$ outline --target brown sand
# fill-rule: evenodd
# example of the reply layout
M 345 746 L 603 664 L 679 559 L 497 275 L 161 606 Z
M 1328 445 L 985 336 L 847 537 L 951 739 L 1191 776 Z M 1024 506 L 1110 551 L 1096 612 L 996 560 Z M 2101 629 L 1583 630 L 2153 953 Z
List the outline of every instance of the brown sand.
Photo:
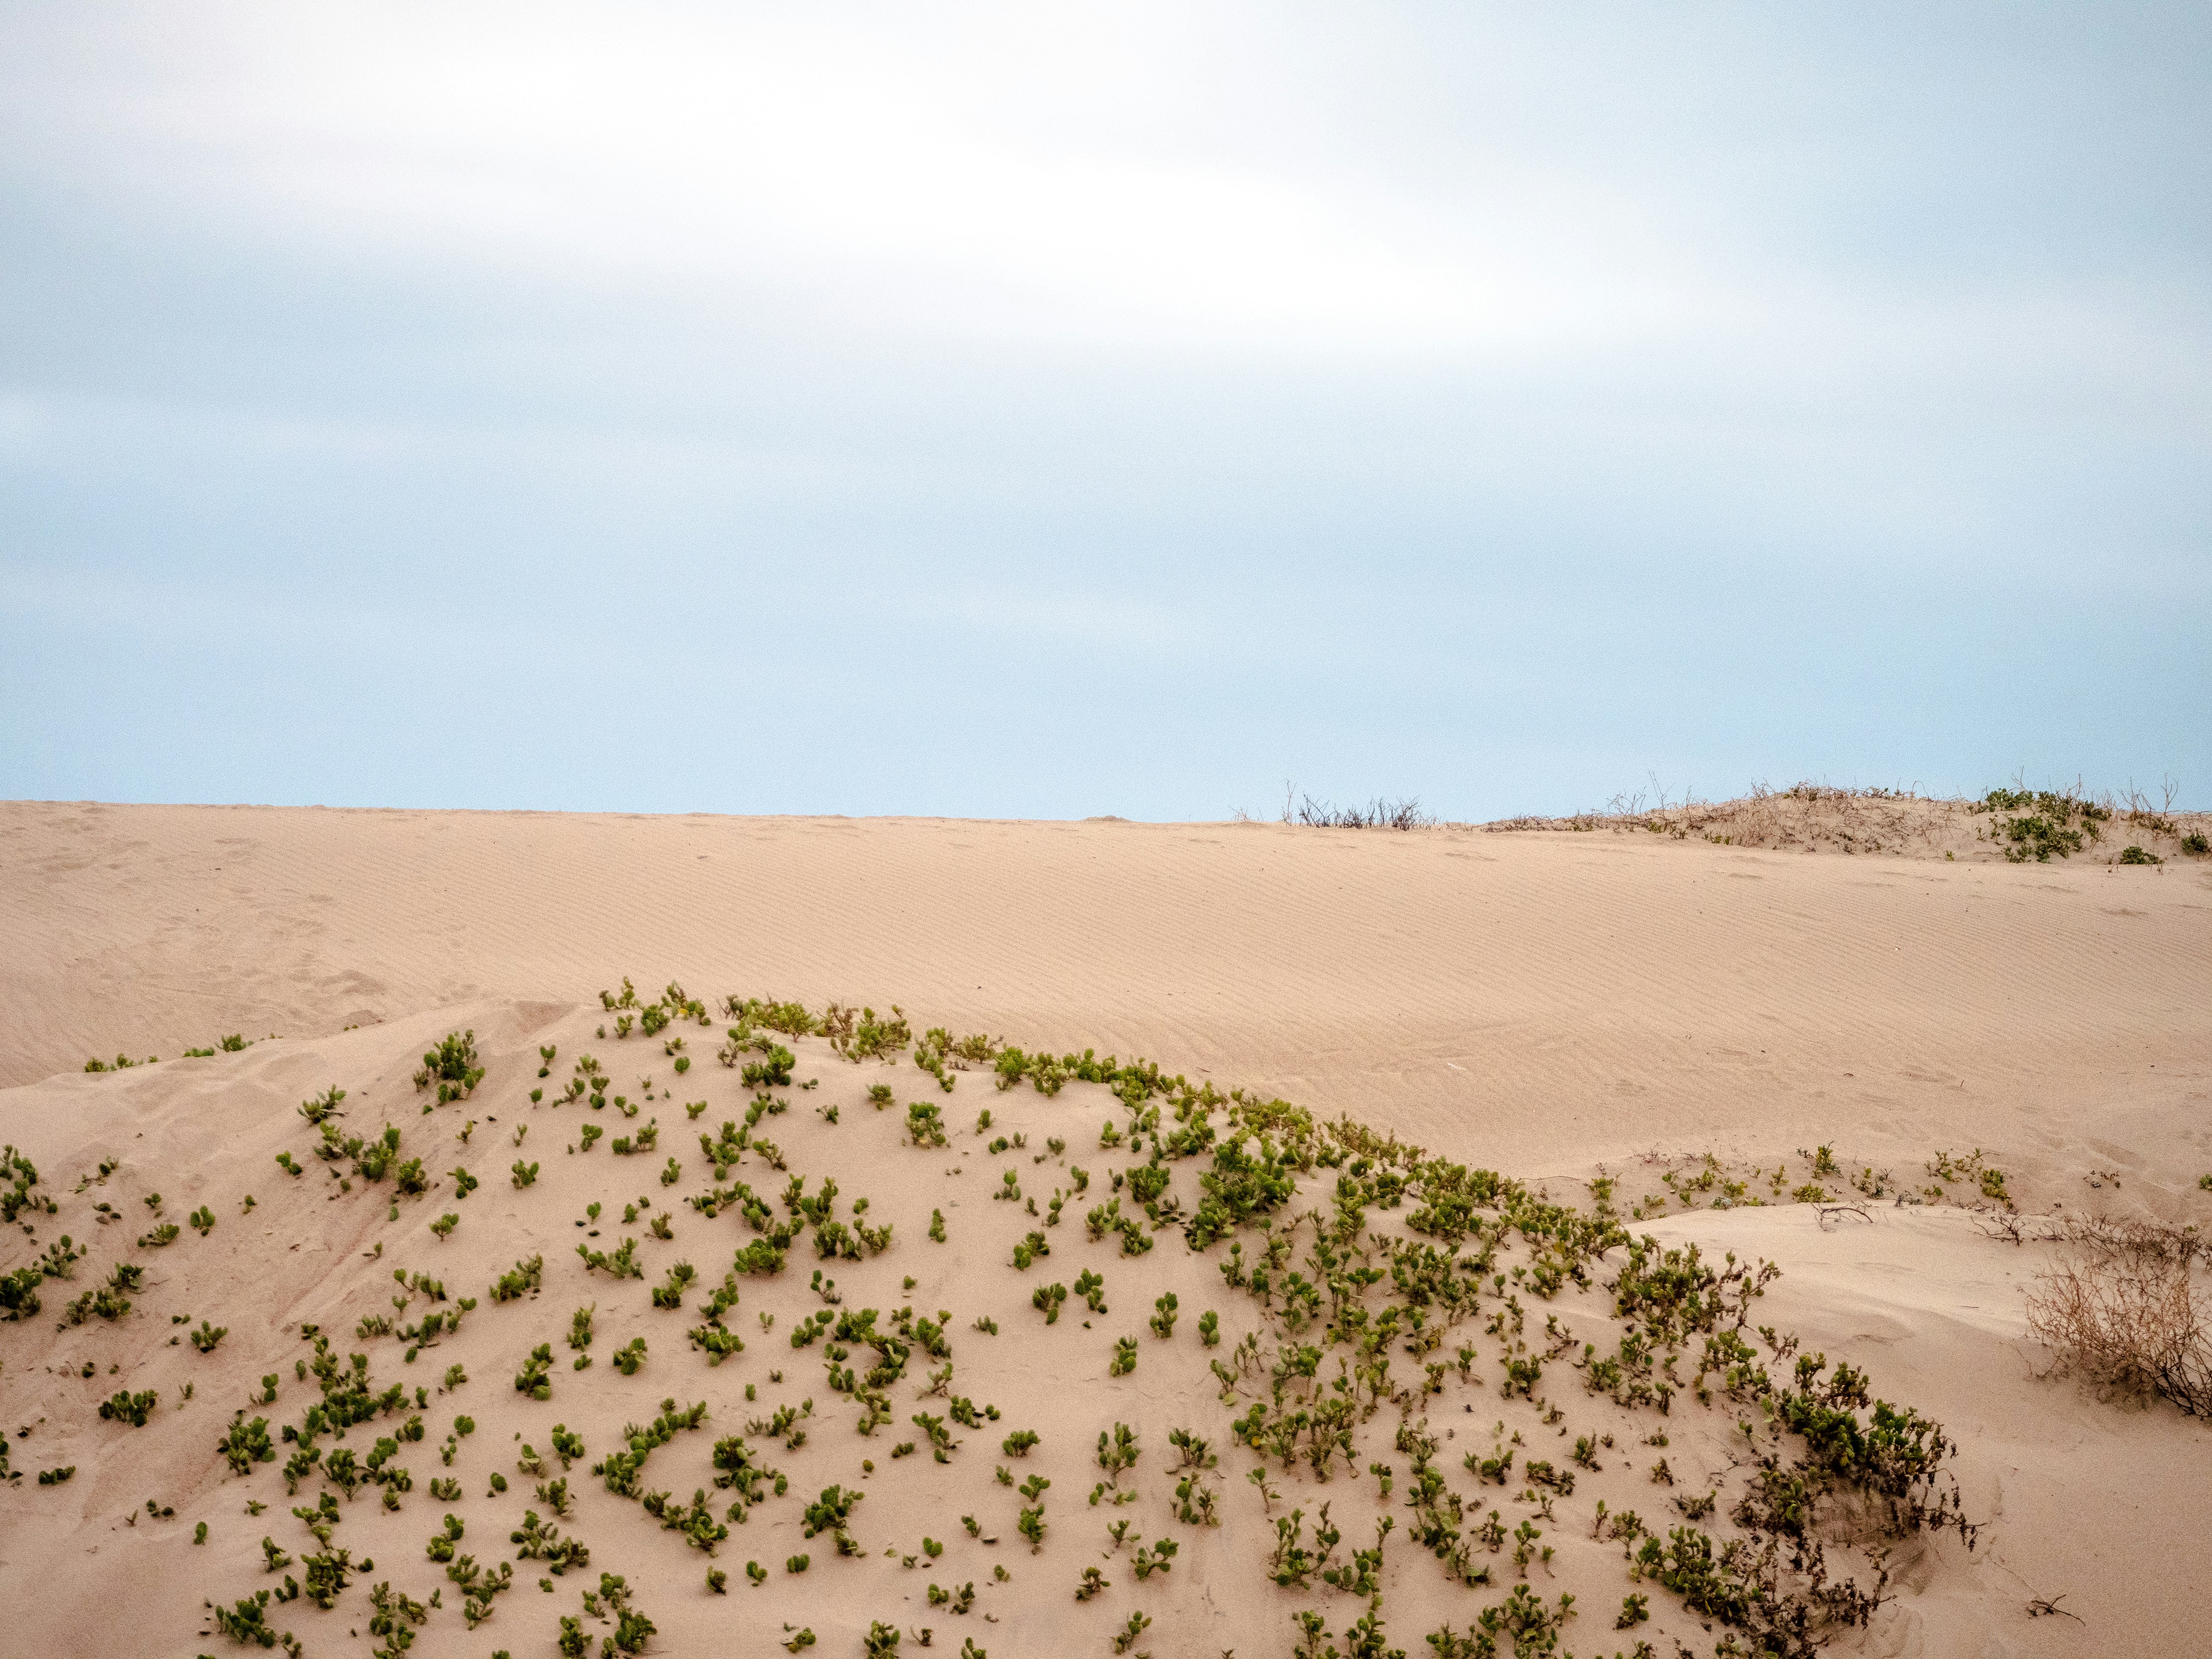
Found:
M 2023 1208 L 2110 1207 L 2182 1222 L 2212 1218 L 2195 1177 L 2212 1167 L 2212 878 L 2201 862 L 2150 869 L 1807 856 L 1652 836 L 1315 831 L 1267 826 L 579 817 L 12 804 L 0 814 L 0 1128 L 64 1190 L 108 1146 L 126 1146 L 128 1230 L 145 1225 L 137 1194 L 158 1177 L 171 1215 L 242 1182 L 270 1206 L 160 1260 L 196 1316 L 234 1305 L 241 1277 L 268 1295 L 267 1335 L 324 1297 L 368 1310 L 374 1279 L 338 1285 L 334 1266 L 364 1246 L 283 1192 L 270 1156 L 302 1144 L 295 1101 L 337 1079 L 412 1130 L 401 1066 L 451 1024 L 472 1023 L 499 1059 L 483 1110 L 514 1115 L 532 1042 L 588 1041 L 599 987 L 627 970 L 643 986 L 902 1004 L 917 1023 L 990 1030 L 1029 1046 L 1109 1048 L 1352 1115 L 1464 1161 L 1565 1182 L 1605 1169 L 1654 1190 L 1641 1156 L 1703 1153 L 1764 1165 L 1819 1142 L 1911 1183 L 1936 1150 L 1984 1148 Z M 2130 1413 L 2033 1376 L 2020 1294 L 2039 1256 L 1988 1242 L 1963 1212 L 1881 1207 L 1826 1227 L 1809 1206 L 1674 1215 L 1653 1230 L 1779 1261 L 1770 1310 L 1958 1431 L 1969 1509 L 1991 1523 L 1978 1552 L 1917 1552 L 1869 1650 L 1972 1654 L 2190 1651 L 2212 1577 L 2212 1531 L 2201 1518 L 2212 1435 L 2165 1407 Z M 155 1475 L 240 1532 L 210 1453 L 136 1468 L 88 1407 L 126 1378 L 61 1382 L 45 1369 L 114 1340 L 107 1331 L 46 1339 L 27 1372 L 21 1331 L 0 1335 L 11 1428 L 34 1407 L 52 1420 L 18 1443 L 17 1468 L 41 1467 L 64 1440 L 86 1468 L 58 1506 L 25 1481 L 8 1494 L 0 1584 L 42 1607 L 33 1652 L 177 1652 L 207 1562 L 120 1522 Z M 504 1182 L 489 1183 L 445 1258 L 471 1288 L 528 1247 L 566 1255 L 565 1218 L 536 1245 Z M 242 1334 L 192 1369 L 216 1425 L 282 1351 Z M 211 1060 L 88 1078 L 84 1055 L 176 1054 L 231 1031 L 286 1039 Z M 144 1561 L 148 1622 L 127 1635 L 101 1609 L 118 1586 L 93 1553 Z M 489 1360 L 465 1406 L 503 1440 L 513 1396 Z M 417 1652 L 489 1651 L 519 1633 L 447 1624 Z M 999 1631 L 1008 1652 L 1047 1652 L 1065 1593 L 1056 1582 L 1025 1643 Z M 1287 1650 L 1273 1633 L 1158 1644 L 1161 1652 Z M 2082 1621 L 2027 1617 L 2029 1597 L 2061 1595 Z M 1595 1617 L 1568 1638 L 1576 1651 L 1612 1650 Z M 410 1507 L 414 1568 L 428 1504 Z

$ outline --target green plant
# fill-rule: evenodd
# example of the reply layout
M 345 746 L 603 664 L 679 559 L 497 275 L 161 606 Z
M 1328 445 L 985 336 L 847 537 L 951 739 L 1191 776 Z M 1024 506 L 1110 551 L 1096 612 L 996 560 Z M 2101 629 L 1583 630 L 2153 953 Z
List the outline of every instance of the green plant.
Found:
M 791 1051 L 779 1044 L 769 1044 L 763 1061 L 744 1065 L 740 1080 L 749 1088 L 763 1091 L 774 1087 L 788 1087 L 792 1081 L 792 1068 L 796 1059 Z
M 188 1217 L 188 1223 L 204 1237 L 210 1233 L 216 1224 L 216 1219 L 210 1208 L 204 1205 Z
M 541 1254 L 525 1261 L 518 1261 L 514 1267 L 494 1282 L 489 1292 L 495 1303 L 504 1303 L 518 1299 L 526 1294 L 535 1294 L 541 1285 L 544 1263 Z
M 1969 811 L 1988 814 L 2018 813 L 2032 806 L 2035 810 L 2027 816 L 1996 818 L 1989 833 L 2012 862 L 2046 861 L 2054 852 L 2062 858 L 2081 849 L 2085 841 L 2100 838 L 2100 825 L 2112 816 L 2108 809 L 2070 795 L 2050 791 L 2030 792 L 2024 788 L 1994 788 Z M 2077 818 L 2081 828 L 2072 827 Z
M 211 1353 L 228 1334 L 228 1327 L 213 1327 L 204 1318 L 198 1329 L 190 1334 L 192 1345 L 203 1354 Z
M 550 1345 L 541 1344 L 532 1352 L 514 1380 L 515 1389 L 532 1399 L 543 1401 L 550 1399 L 550 1371 L 552 1358 Z
M 590 1549 L 572 1535 L 564 1537 L 557 1528 L 544 1523 L 535 1510 L 526 1509 L 522 1526 L 510 1534 L 509 1541 L 517 1546 L 517 1559 L 540 1559 L 545 1561 L 549 1571 L 556 1576 L 589 1567 Z
M 810 1540 L 823 1532 L 830 1532 L 842 1539 L 852 1510 L 865 1499 L 866 1494 L 856 1490 L 849 1491 L 840 1486 L 834 1485 L 822 1490 L 818 1498 L 805 1506 L 802 1534 Z
M 1170 1562 L 1179 1550 L 1178 1543 L 1170 1539 L 1163 1538 L 1156 1540 L 1149 1549 L 1140 1544 L 1132 1553 L 1131 1565 L 1135 1577 L 1140 1583 L 1156 1572 L 1171 1571 Z
M 1303 1510 L 1294 1510 L 1291 1515 L 1276 1519 L 1277 1543 L 1270 1561 L 1270 1575 L 1279 1586 L 1303 1590 L 1312 1575 L 1325 1569 L 1342 1534 L 1329 1520 L 1329 1504 L 1324 1503 L 1316 1522 L 1311 1547 L 1305 1542 Z
M 67 1323 L 80 1326 L 88 1317 L 96 1317 L 113 1322 L 130 1312 L 132 1304 L 129 1297 L 139 1289 L 144 1270 L 135 1264 L 119 1263 L 112 1267 L 106 1282 L 72 1300 L 67 1310 Z M 27 1296 L 22 1277 L 33 1270 L 24 1269 L 11 1277 L 17 1297 L 27 1298 L 27 1304 L 11 1308 L 11 1316 L 19 1317 L 37 1309 L 37 1298 Z M 0 1285 L 10 1282 L 0 1279 Z
M 414 1074 L 414 1085 L 419 1091 L 436 1084 L 439 1107 L 471 1095 L 485 1073 L 475 1048 L 472 1030 L 447 1034 L 434 1048 L 424 1054 L 422 1066 Z
M 289 1654 L 295 1650 L 289 1632 L 282 1634 L 266 1623 L 266 1611 L 270 1600 L 270 1591 L 264 1589 L 236 1601 L 229 1609 L 211 1602 L 206 1604 L 215 1626 L 238 1644 L 271 1649 L 282 1640 Z
M 515 1188 L 521 1189 L 533 1184 L 538 1174 L 539 1167 L 538 1164 L 517 1160 L 512 1166 L 513 1184 Z
M 1114 1353 L 1109 1361 L 1108 1373 L 1109 1376 L 1118 1377 L 1133 1372 L 1137 1364 L 1137 1346 L 1134 1337 L 1123 1337 L 1117 1340 Z
M 1168 1291 L 1155 1300 L 1155 1312 L 1149 1320 L 1151 1328 L 1158 1338 L 1170 1339 L 1177 1316 L 1178 1300 L 1174 1291 Z
M 623 1604 L 627 1593 L 620 1577 L 603 1573 L 599 1598 L 587 1590 L 584 1597 L 586 1611 L 592 1611 L 595 1599 L 605 1600 L 607 1611 L 598 1615 L 603 1618 L 612 1613 L 616 1630 L 603 1640 L 602 1655 L 641 1653 L 658 1627 L 641 1611 Z
M 604 1271 L 616 1279 L 643 1278 L 643 1267 L 635 1260 L 636 1240 L 626 1237 L 612 1252 L 594 1250 L 586 1244 L 579 1243 L 577 1252 L 589 1271 Z
M 669 1267 L 665 1283 L 652 1291 L 652 1302 L 655 1308 L 667 1310 L 680 1310 L 684 1291 L 696 1277 L 696 1270 L 689 1261 L 678 1261 Z
M 426 1546 L 426 1556 L 434 1562 L 448 1563 L 455 1559 L 456 1546 L 465 1534 L 465 1525 L 457 1516 L 449 1514 L 445 1516 L 443 1528 L 440 1533 L 432 1535 Z
M 119 1392 L 99 1406 L 98 1415 L 102 1420 L 112 1420 L 143 1428 L 158 1407 L 158 1394 L 153 1390 L 137 1393 Z
M 1109 1482 L 1118 1486 L 1120 1474 L 1133 1467 L 1142 1454 L 1135 1431 L 1127 1425 L 1117 1422 L 1111 1431 L 1101 1431 L 1097 1445 L 1097 1463 L 1106 1473 Z

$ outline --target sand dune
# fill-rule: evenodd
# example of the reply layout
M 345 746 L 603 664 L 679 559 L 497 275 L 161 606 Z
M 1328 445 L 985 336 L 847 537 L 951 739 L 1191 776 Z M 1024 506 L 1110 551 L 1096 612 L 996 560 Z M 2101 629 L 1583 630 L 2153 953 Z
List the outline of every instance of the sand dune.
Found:
M 2003 866 L 1822 857 L 1613 836 L 1295 830 L 1279 826 L 751 819 L 21 805 L 0 807 L 0 982 L 12 1014 L 0 1035 L 0 1081 L 23 1082 L 118 1050 L 171 1054 L 222 1031 L 301 1036 L 471 998 L 590 994 L 623 963 L 640 974 L 809 1000 L 898 999 L 935 1024 L 1146 1054 L 1176 1069 L 1236 1079 L 1513 1170 L 1565 1171 L 1655 1147 L 1759 1152 L 1840 1137 L 1867 1157 L 1923 1157 L 1930 1144 L 2002 1146 L 2071 1179 L 2065 1159 L 2127 1158 L 2142 1177 L 2192 1183 L 2203 1146 L 2188 1119 L 2212 1077 L 2212 866 Z
M 520 1255 L 545 1255 L 550 1288 L 528 1333 L 560 1355 L 554 1398 L 579 1421 L 619 1413 L 631 1395 L 711 1393 L 725 1434 L 809 1297 L 748 1285 L 746 1309 L 781 1309 L 775 1343 L 710 1370 L 676 1333 L 692 1318 L 631 1308 L 573 1257 L 583 1203 L 662 1198 L 651 1157 L 618 1166 L 527 1098 L 539 1042 L 672 1080 L 659 1048 L 602 1042 L 597 991 L 622 973 L 722 993 L 902 1004 L 915 1020 L 1056 1048 L 1110 1047 L 1221 1085 L 1249 1085 L 1580 1198 L 1601 1167 L 1640 1206 L 1664 1171 L 1710 1152 L 1738 1179 L 1818 1144 L 1912 1192 L 1937 1151 L 1981 1148 L 2022 1210 L 2101 1208 L 2187 1222 L 2211 1217 L 2212 881 L 2201 864 L 2147 869 L 1818 857 L 1650 837 L 1174 826 L 436 814 L 14 804 L 0 809 L 0 1131 L 35 1160 L 67 1211 L 0 1259 L 9 1268 L 68 1229 L 95 1255 L 46 1291 L 48 1317 L 0 1332 L 17 1468 L 80 1468 L 59 1490 L 15 1483 L 0 1563 L 32 1652 L 190 1652 L 201 1595 L 253 1586 L 263 1531 L 296 1549 L 298 1522 L 242 1516 L 215 1437 L 269 1372 L 291 1413 L 302 1321 L 336 1334 L 391 1302 L 389 1260 L 477 1296 Z M 2128 1412 L 2039 1373 L 2020 1298 L 2048 1250 L 1995 1243 L 1956 1206 L 1869 1205 L 1867 1220 L 1783 1204 L 1678 1211 L 1634 1229 L 1778 1261 L 1768 1317 L 1950 1425 L 1978 1547 L 1915 1542 L 1894 1563 L 1905 1593 L 1842 1646 L 1936 1654 L 2188 1651 L 2212 1561 L 2192 1501 L 2212 1473 L 2212 1437 L 2166 1406 Z M 313 1142 L 297 1103 L 336 1083 L 360 1127 L 392 1121 L 436 1174 L 463 1160 L 486 1182 L 465 1201 L 437 1190 L 404 1209 L 274 1167 Z M 930 1203 L 910 1155 L 854 1092 L 877 1073 L 836 1065 L 780 1120 L 787 1149 L 836 1150 L 907 1240 L 923 1231 Z M 1158 1652 L 1289 1651 L 1278 1609 L 1206 1564 L 1255 1545 L 1243 1512 L 1162 1580 Z M 459 1460 L 479 1510 L 490 1443 L 542 1442 L 541 1408 L 509 1389 L 522 1327 L 489 1305 L 404 1380 L 432 1386 L 457 1355 L 480 1437 Z M 648 1563 L 659 1651 L 704 1651 L 742 1613 L 751 1652 L 812 1603 L 781 1578 L 750 1603 L 705 1598 L 693 1558 L 668 1539 Z M 169 1218 L 213 1205 L 214 1230 L 141 1253 L 152 1287 L 128 1321 L 55 1328 L 51 1316 L 150 1224 L 156 1185 Z M 1093 1528 L 1059 1361 L 1027 1350 L 994 1387 L 1048 1431 L 1058 1522 Z M 1034 1139 L 1082 1124 L 1049 1180 L 1096 1140 L 1103 1092 L 995 1094 L 973 1077 L 946 1099 L 963 1122 L 986 1103 Z M 1021 1559 L 974 1550 L 960 1577 L 1013 1559 L 990 1639 L 1013 1654 L 1066 1650 L 1068 1567 L 1038 1600 Z M 406 1073 L 427 1042 L 468 1027 L 488 1058 L 472 1140 L 459 1142 L 460 1107 L 423 1115 Z M 551 1652 L 534 1567 L 481 1632 L 434 1618 L 418 1652 Z M 421 1596 L 430 1500 L 386 1511 L 353 1504 L 345 1534 Z M 1158 1429 L 1213 1387 L 1197 1350 L 1163 1344 L 1138 1372 L 1126 1408 Z M 743 1103 L 733 1073 L 703 1062 L 677 1091 L 713 1103 L 698 1127 L 667 1098 L 651 1108 L 696 1185 L 696 1134 Z M 970 1308 L 1007 1242 L 970 1245 L 959 1230 L 910 1296 Z M 1562 1556 L 1551 1590 L 1589 1583 L 1575 1652 L 1625 1650 L 1597 1603 L 1617 1551 Z M 917 1270 L 911 1244 L 837 1272 L 884 1306 Z M 118 1388 L 158 1389 L 170 1414 L 152 1430 L 119 1431 L 91 1409 Z M 593 1369 L 571 1376 L 558 1330 L 594 1294 L 608 1309 Z M 596 1545 L 639 1525 L 629 1504 L 592 1491 L 576 1524 Z M 1409 1575 L 1390 1639 L 1413 1650 L 1441 1592 Z M 949 1528 L 888 1486 L 867 1536 Z M 843 1429 L 785 1460 L 825 1482 L 851 1458 Z M 862 1583 L 887 1608 L 918 1594 L 913 1571 L 878 1559 Z M 213 1355 L 167 1342 L 174 1314 L 234 1328 Z M 635 1332 L 654 1354 L 634 1387 L 605 1360 Z M 230 1031 L 283 1038 L 201 1060 L 174 1057 Z M 1728 1467 L 1726 1421 L 1670 1455 Z M 1020 1236 L 1011 1206 L 968 1202 L 958 1219 Z M 1176 1284 L 1190 1313 L 1221 1299 L 1203 1263 Z M 437 1395 L 430 1439 L 410 1453 L 424 1483 L 453 1405 Z M 1639 1502 L 1619 1468 L 1585 1474 L 1583 1492 Z M 544 1186 L 518 1190 L 500 1172 L 519 1154 L 544 1164 Z M 1571 1297 L 1559 1310 L 1597 1336 L 1606 1310 Z M 1714 1634 L 1666 1614 L 1656 1625 L 1710 1652 Z M 1037 1322 L 1010 1276 L 999 1322 Z M 2081 1620 L 2027 1616 L 2032 1596 L 2058 1596 Z M 88 1054 L 164 1062 L 88 1076 Z M 444 1208 L 464 1217 L 447 1243 L 421 1231 Z M 690 1572 L 688 1601 L 659 1586 L 667 1559 Z M 836 1098 L 851 1121 L 829 1127 L 811 1109 Z M 901 1103 L 927 1080 L 896 1068 Z

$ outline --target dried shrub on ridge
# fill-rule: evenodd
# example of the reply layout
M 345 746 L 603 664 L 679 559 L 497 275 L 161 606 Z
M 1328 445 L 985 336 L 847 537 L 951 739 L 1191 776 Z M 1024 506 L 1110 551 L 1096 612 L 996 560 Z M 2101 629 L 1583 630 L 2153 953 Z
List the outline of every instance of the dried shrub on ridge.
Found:
M 2069 1224 L 2065 1235 L 2078 1249 L 2075 1261 L 2043 1274 L 2027 1300 L 2029 1329 L 2056 1354 L 2055 1370 L 2080 1376 L 2104 1393 L 2133 1398 L 2162 1397 L 2192 1416 L 2212 1417 L 2212 1313 L 2194 1281 L 2193 1267 L 2205 1247 L 2194 1232 L 2154 1224 L 2088 1218 Z

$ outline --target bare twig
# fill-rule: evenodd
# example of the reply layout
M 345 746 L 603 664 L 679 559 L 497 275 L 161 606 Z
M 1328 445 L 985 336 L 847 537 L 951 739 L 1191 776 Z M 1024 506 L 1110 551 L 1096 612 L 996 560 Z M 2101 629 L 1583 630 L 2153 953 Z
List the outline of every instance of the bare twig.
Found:
M 1415 797 L 1391 802 L 1378 797 L 1366 805 L 1340 806 L 1305 795 L 1293 814 L 1286 800 L 1285 820 L 1311 827 L 1352 828 L 1385 828 L 1405 830 L 1431 826 L 1436 821 L 1433 816 L 1423 813 Z
M 2067 1237 L 2063 1223 L 2045 1224 L 2010 1212 L 1984 1212 L 1976 1216 L 1975 1225 L 1984 1237 L 2018 1247 L 2028 1243 L 2053 1243 Z

